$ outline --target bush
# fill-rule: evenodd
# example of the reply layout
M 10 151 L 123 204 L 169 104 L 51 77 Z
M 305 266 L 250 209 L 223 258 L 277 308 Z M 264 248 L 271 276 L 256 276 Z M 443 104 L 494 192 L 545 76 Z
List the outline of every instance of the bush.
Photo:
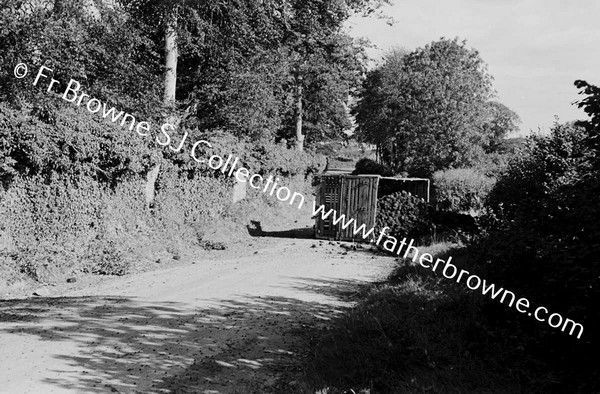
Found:
M 433 180 L 437 209 L 443 211 L 449 211 L 459 213 L 474 213 L 481 212 L 484 207 L 485 200 L 495 182 L 495 179 L 487 176 L 474 169 L 468 168 L 462 169 L 451 169 L 434 173 Z
M 0 231 L 4 231 L 11 238 L 10 247 L 4 250 L 5 257 L 10 257 L 16 264 L 21 272 L 35 279 L 44 281 L 63 272 L 80 268 L 75 266 L 77 261 L 85 261 L 88 256 L 87 251 L 96 240 L 101 238 L 105 229 L 101 211 L 106 201 L 106 192 L 93 181 L 85 178 L 74 180 L 59 177 L 55 174 L 47 179 L 38 176 L 29 178 L 16 178 L 13 186 L 8 190 L 0 193 L 0 215 L 3 219 Z M 104 254 L 104 250 L 99 250 L 99 254 Z
M 266 141 L 253 141 L 246 139 L 241 139 L 228 132 L 222 131 L 215 131 L 208 135 L 199 135 L 193 138 L 197 140 L 203 139 L 211 143 L 212 148 L 205 147 L 205 156 L 215 154 L 225 159 L 230 154 L 240 159 L 240 166 L 246 167 L 250 172 L 265 175 L 281 176 L 286 177 L 301 176 L 305 178 L 320 172 L 325 168 L 326 160 L 324 156 L 307 151 L 301 152 L 288 148 L 284 142 L 278 143 Z M 187 160 L 181 167 L 190 173 L 200 172 L 207 175 L 212 174 L 220 177 L 220 172 L 212 170 L 206 165 L 202 165 L 191 160 Z M 198 156 L 203 155 L 199 151 Z
M 214 178 L 198 177 L 194 179 L 180 178 L 171 170 L 161 174 L 154 212 L 146 210 L 144 192 L 144 178 L 134 178 L 121 182 L 113 188 L 86 177 L 75 180 L 54 174 L 47 180 L 41 177 L 17 178 L 6 192 L 0 189 L 0 215 L 3 219 L 0 223 L 0 252 L 4 267 L 11 267 L 36 280 L 51 282 L 70 272 L 80 272 L 107 275 L 123 275 L 129 271 L 131 260 L 153 259 L 157 253 L 179 249 L 180 245 L 198 246 L 205 233 L 212 229 L 212 223 L 220 219 L 227 206 L 231 204 L 229 191 L 226 184 Z
M 100 117 L 89 113 L 84 109 L 58 102 L 55 107 L 35 111 L 31 108 L 15 109 L 0 103 L 0 182 L 6 189 L 17 176 L 39 176 L 47 179 L 51 173 L 74 179 L 89 178 L 113 185 L 131 176 L 142 173 L 152 152 L 146 145 L 147 141 L 137 135 L 126 132 L 119 126 L 105 121 Z
M 222 237 L 227 241 L 231 234 L 214 223 L 224 221 L 228 231 L 235 224 L 241 229 L 240 223 L 227 216 L 228 208 L 232 205 L 231 190 L 235 180 L 194 161 L 185 149 L 175 154 L 171 149 L 161 149 L 148 138 L 143 138 L 82 109 L 58 102 L 34 110 L 28 103 L 18 110 L 4 103 L 0 105 L 0 268 L 24 274 L 38 280 L 48 282 L 59 280 L 61 275 L 76 271 L 107 275 L 122 275 L 130 269 L 130 261 L 144 262 L 165 251 L 175 257 L 191 246 L 216 246 Z M 244 166 L 253 172 L 286 178 L 277 183 L 305 186 L 306 180 L 325 166 L 324 157 L 305 152 L 298 152 L 280 144 L 242 140 L 228 133 L 216 132 L 205 138 L 214 144 L 211 154 L 240 156 Z M 161 162 L 153 211 L 147 210 L 144 194 L 147 168 Z M 262 193 L 257 197 L 251 190 L 247 198 L 259 200 L 261 208 L 277 204 L 277 199 Z M 214 234 L 220 239 L 208 239 Z
M 587 212 L 588 217 L 597 209 L 596 198 L 582 199 L 582 191 L 593 189 L 594 182 L 586 179 L 586 174 L 590 172 L 588 158 L 592 152 L 588 149 L 585 131 L 571 126 L 555 125 L 550 136 L 535 136 L 531 138 L 524 156 L 516 158 L 511 162 L 507 171 L 498 181 L 488 196 L 488 208 L 495 213 L 496 223 L 488 229 L 488 234 L 480 240 L 475 250 L 480 254 L 479 258 L 489 263 L 490 273 L 519 287 L 531 291 L 531 284 L 535 283 L 535 295 L 571 309 L 566 300 L 583 296 L 579 292 L 575 295 L 574 289 L 590 289 L 589 279 L 595 267 L 582 259 L 581 252 L 588 249 L 583 239 L 594 240 L 590 233 L 581 233 L 584 219 L 579 212 Z M 566 281 L 566 285 L 558 291 L 556 284 Z
M 126 260 L 123 254 L 119 249 L 119 247 L 115 242 L 110 240 L 100 239 L 89 247 L 83 267 L 81 270 L 85 273 L 90 273 L 98 275 L 114 275 L 119 276 L 127 274 L 130 268 L 130 262 Z
M 597 376 L 596 367 L 582 361 L 591 357 L 600 349 L 600 338 L 597 333 L 600 326 L 600 315 L 595 304 L 600 297 L 600 266 L 598 258 L 600 254 L 600 228 L 598 221 L 600 206 L 597 196 L 600 191 L 600 178 L 591 166 L 597 154 L 585 130 L 573 126 L 556 124 L 550 136 L 531 136 L 524 155 L 512 160 L 506 172 L 498 181 L 488 196 L 488 206 L 495 220 L 484 235 L 470 248 L 474 258 L 485 266 L 486 276 L 538 304 L 584 325 L 585 331 L 580 340 L 565 333 L 538 325 L 532 335 L 532 342 L 549 358 L 555 359 L 565 375 L 560 378 L 565 382 L 580 376 Z
M 253 147 L 252 155 L 263 173 L 290 177 L 299 175 L 305 177 L 322 172 L 326 165 L 326 160 L 324 156 L 307 152 L 300 152 L 294 149 L 288 149 L 284 143 L 277 144 L 273 143 L 260 144 Z
M 157 192 L 155 202 L 155 216 L 164 222 L 175 222 L 180 226 L 191 225 L 217 219 L 221 216 L 231 202 L 231 187 L 234 183 L 233 179 L 218 179 L 197 173 L 191 178 L 180 176 L 177 172 L 177 168 L 165 166 L 159 175 L 156 185 Z
M 477 162 L 473 164 L 472 168 L 484 175 L 491 178 L 498 178 L 506 169 L 511 159 L 516 156 L 521 154 L 523 148 L 523 144 L 519 145 L 517 145 L 504 153 L 489 153 L 482 156 Z
M 356 164 L 355 169 L 352 173 L 352 175 L 363 174 L 371 174 L 385 176 L 393 176 L 393 172 L 391 169 L 384 165 L 367 158 L 361 158 Z
M 431 225 L 429 205 L 424 201 L 416 197 L 405 191 L 400 191 L 378 199 L 377 206 L 376 224 L 377 228 L 381 229 L 386 226 L 390 228 L 389 234 L 397 238 L 409 237 L 414 238 L 429 234 Z
M 113 182 L 106 182 L 107 178 L 98 176 L 94 167 L 102 164 L 96 158 L 106 158 L 126 150 L 121 145 L 116 152 L 110 152 L 111 146 L 101 145 L 106 152 L 92 152 L 86 147 L 91 141 L 86 134 L 72 143 L 74 148 L 91 154 L 82 156 L 70 156 L 65 152 L 49 149 L 50 155 L 39 149 L 44 144 L 30 128 L 39 123 L 31 117 L 30 122 L 22 122 L 31 140 L 17 134 L 10 121 L 5 129 L 15 144 L 7 152 L 0 172 L 5 182 L 0 194 L 0 265 L 10 271 L 2 274 L 8 279 L 18 272 L 44 282 L 60 280 L 61 275 L 76 271 L 106 275 L 121 275 L 129 271 L 131 262 L 155 261 L 156 254 L 165 253 L 180 257 L 179 251 L 194 248 L 223 248 L 234 230 L 247 235 L 244 228 L 247 223 L 231 215 L 233 178 L 226 178 L 219 172 L 203 170 L 201 165 L 185 167 L 176 160 L 161 160 L 161 169 L 156 184 L 156 194 L 152 211 L 147 210 L 144 193 L 146 181 L 138 166 L 110 177 Z M 278 182 L 306 195 L 310 194 L 306 178 L 322 164 L 308 153 L 291 151 L 280 145 L 269 147 L 255 145 L 245 156 L 252 161 L 255 154 L 262 161 L 254 160 L 257 169 L 268 175 L 286 177 Z M 251 206 L 261 212 L 282 205 L 277 199 L 251 189 L 243 206 Z M 244 153 L 237 148 L 250 146 L 234 137 L 220 135 L 223 141 L 214 145 L 221 155 Z M 74 134 L 59 121 L 57 126 L 47 125 L 53 139 L 47 141 L 46 148 Z M 136 151 L 128 153 L 133 157 L 124 161 L 109 159 L 110 163 L 130 166 Z M 271 155 L 259 155 L 261 149 L 272 149 Z M 291 208 L 287 205 L 284 212 L 274 211 L 288 215 Z M 107 173 L 117 174 L 104 165 Z

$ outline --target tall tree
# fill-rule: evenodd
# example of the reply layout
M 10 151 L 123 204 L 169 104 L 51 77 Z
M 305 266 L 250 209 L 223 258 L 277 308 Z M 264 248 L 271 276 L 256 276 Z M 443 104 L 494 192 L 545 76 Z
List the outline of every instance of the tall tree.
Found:
M 163 121 L 172 125 L 179 125 L 181 120 L 175 111 L 176 107 L 178 53 L 178 20 L 181 7 L 187 2 L 183 0 L 122 0 L 121 4 L 131 13 L 134 18 L 139 18 L 151 26 L 156 26 L 158 35 L 163 37 L 164 45 L 164 69 L 162 102 L 165 109 Z M 148 171 L 145 189 L 146 208 L 151 208 L 154 202 L 156 181 L 161 167 L 160 160 L 157 160 L 152 169 Z
M 164 53 L 163 103 L 168 107 L 172 107 L 175 102 L 177 82 L 178 48 L 179 43 L 178 20 L 180 16 L 181 8 L 188 2 L 184 0 L 120 0 L 120 4 L 125 11 L 129 13 L 132 19 L 142 21 L 148 30 L 145 33 L 156 40 L 160 38 L 163 43 Z
M 492 80 L 483 61 L 476 50 L 467 48 L 465 41 L 451 40 L 443 38 L 407 54 L 395 52 L 389 55 L 382 66 L 368 75 L 361 98 L 355 109 L 357 117 L 359 138 L 379 144 L 382 160 L 397 171 L 406 171 L 414 175 L 428 176 L 436 170 L 472 164 L 482 153 L 491 131 L 483 127 L 488 101 L 493 97 Z M 379 109 L 372 111 L 376 105 Z
M 358 12 L 369 12 L 380 6 L 384 2 L 345 0 L 334 1 L 322 0 L 314 0 L 308 1 L 297 0 L 288 2 L 290 19 L 283 43 L 289 49 L 294 73 L 293 81 L 295 102 L 294 127 L 297 150 L 302 150 L 306 136 L 306 126 L 308 126 L 314 140 L 322 140 L 333 132 L 340 138 L 343 128 L 349 126 L 349 120 L 344 107 L 353 88 L 358 87 L 359 79 L 364 72 L 362 43 L 354 42 L 341 32 L 343 22 L 352 14 Z
M 279 138 L 296 140 L 296 148 L 301 149 L 305 140 L 309 142 L 341 135 L 341 130 L 351 124 L 343 106 L 353 88 L 358 87 L 363 71 L 363 46 L 341 32 L 342 23 L 357 6 L 366 9 L 367 2 L 316 0 L 262 1 L 238 0 L 215 3 L 195 2 L 182 8 L 179 30 L 180 58 L 178 70 L 178 97 L 189 99 L 197 107 L 196 125 L 199 130 L 226 129 L 236 134 L 252 137 Z M 249 80 L 256 84 L 256 90 L 248 89 Z M 243 115 L 247 116 L 248 122 L 241 121 Z
M 518 131 L 521 120 L 518 114 L 513 111 L 505 105 L 497 101 L 490 101 L 486 103 L 484 113 L 484 119 L 482 124 L 483 134 L 488 140 L 484 143 L 484 150 L 488 153 L 498 152 L 502 150 L 503 145 L 502 141 L 506 136 Z

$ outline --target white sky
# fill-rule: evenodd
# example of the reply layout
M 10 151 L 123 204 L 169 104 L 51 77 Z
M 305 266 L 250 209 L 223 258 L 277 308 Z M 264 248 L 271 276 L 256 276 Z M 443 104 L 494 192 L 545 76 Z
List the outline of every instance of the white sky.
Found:
M 394 0 L 395 5 L 383 7 L 384 14 L 391 16 L 396 20 L 393 26 L 387 25 L 385 21 L 373 18 L 352 18 L 348 23 L 351 35 L 367 38 L 378 47 L 368 52 L 372 57 L 377 58 L 394 46 L 415 49 L 441 37 L 466 39 L 468 47 L 477 49 L 488 66 L 488 70 L 495 79 L 494 84 L 499 100 L 519 114 L 522 120 L 521 131 L 523 135 L 541 127 L 544 132 L 551 126 L 556 115 L 563 121 L 585 118 L 586 114 L 571 103 L 580 97 L 573 83 L 578 78 L 600 86 L 600 0 Z

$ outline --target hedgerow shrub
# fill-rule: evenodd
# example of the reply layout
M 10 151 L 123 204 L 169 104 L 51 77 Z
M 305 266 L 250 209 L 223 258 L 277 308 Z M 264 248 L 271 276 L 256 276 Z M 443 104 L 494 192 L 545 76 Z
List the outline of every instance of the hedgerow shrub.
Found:
M 143 178 L 130 179 L 121 182 L 113 188 L 85 177 L 76 181 L 56 175 L 46 181 L 42 177 L 17 178 L 9 189 L 0 191 L 0 214 L 3 219 L 0 224 L 3 243 L 0 247 L 4 265 L 40 281 L 51 281 L 71 272 L 80 272 L 107 275 L 121 275 L 129 272 L 131 260 L 154 257 L 148 254 L 169 250 L 175 255 L 186 245 L 198 245 L 214 222 L 220 218 L 231 203 L 229 189 L 222 180 L 199 176 L 194 179 L 182 178 L 167 170 L 159 179 L 160 187 L 157 193 L 154 211 L 146 210 Z
M 580 195 L 583 190 L 589 190 L 594 181 L 588 181 L 586 176 L 591 170 L 589 160 L 593 152 L 588 148 L 585 130 L 573 126 L 555 125 L 549 137 L 535 136 L 530 139 L 525 155 L 512 161 L 505 175 L 499 179 L 488 198 L 488 206 L 496 214 L 497 222 L 490 230 L 491 235 L 481 242 L 480 246 L 485 245 L 482 258 L 489 262 L 491 271 L 517 285 L 531 287 L 531 280 L 536 280 L 537 295 L 565 305 L 565 298 L 556 297 L 561 292 L 571 292 L 573 288 L 585 288 L 584 283 L 589 283 L 589 272 L 583 273 L 596 268 L 579 258 L 580 252 L 588 248 L 581 242 L 590 237 L 590 233 L 582 234 L 579 220 L 575 221 L 575 212 L 595 209 L 595 198 L 585 202 Z M 567 280 L 571 283 L 558 290 L 554 284 Z M 572 192 L 577 198 L 573 199 Z
M 0 192 L 0 214 L 3 218 L 2 229 L 11 239 L 11 247 L 4 250 L 4 254 L 13 260 L 21 272 L 36 279 L 44 281 L 56 274 L 82 269 L 81 263 L 88 260 L 91 255 L 101 256 L 107 254 L 115 258 L 114 248 L 104 249 L 109 243 L 106 238 L 103 207 L 106 202 L 107 191 L 90 179 L 78 179 L 74 181 L 68 178 L 61 178 L 55 175 L 46 180 L 38 176 L 29 178 L 18 178 L 10 189 Z M 97 266 L 86 262 L 85 266 L 92 272 L 98 270 Z M 110 263 L 124 267 L 126 262 L 114 260 Z M 104 268 L 102 273 L 109 274 L 109 268 Z M 94 249 L 95 253 L 90 254 L 90 249 Z M 99 260 L 97 264 L 106 264 Z
M 221 177 L 215 178 L 198 172 L 192 177 L 179 176 L 175 167 L 167 167 L 160 174 L 157 181 L 157 192 L 153 217 L 156 221 L 153 226 L 166 233 L 179 234 L 176 236 L 186 242 L 172 242 L 172 247 L 178 248 L 187 243 L 197 246 L 204 238 L 206 233 L 224 214 L 226 210 L 232 203 L 231 188 L 234 180 Z
M 38 150 L 41 156 L 34 155 L 31 143 L 42 146 L 31 129 L 32 140 L 23 141 L 12 129 L 9 134 L 17 148 L 5 152 L 9 160 L 18 149 L 30 155 L 31 160 L 21 167 L 22 153 L 14 155 L 15 161 L 3 160 L 7 166 L 5 187 L 0 194 L 2 221 L 0 228 L 2 243 L 0 250 L 3 267 L 9 267 L 41 281 L 53 281 L 49 274 L 83 271 L 88 273 L 121 275 L 129 271 L 131 260 L 149 259 L 164 249 L 176 257 L 189 246 L 200 246 L 215 241 L 206 236 L 223 224 L 223 220 L 240 225 L 240 221 L 230 215 L 229 208 L 232 204 L 231 190 L 234 180 L 214 171 L 202 171 L 202 166 L 194 162 L 195 168 L 182 169 L 181 163 L 164 160 L 156 184 L 156 195 L 152 212 L 146 210 L 144 173 L 138 164 L 133 168 L 135 158 L 125 159 L 119 165 L 124 171 L 103 167 L 114 176 L 102 177 L 94 167 L 102 162 L 89 156 L 69 156 L 59 151 L 44 161 L 44 150 Z M 315 172 L 321 164 L 308 153 L 296 154 L 278 145 L 277 161 L 267 155 L 256 167 L 266 175 L 279 175 L 283 178 L 279 183 L 304 194 L 308 198 L 310 194 L 307 178 L 310 165 Z M 272 196 L 250 192 L 246 198 L 256 199 L 261 212 L 282 205 Z M 70 131 L 65 125 L 63 135 L 55 131 L 63 125 L 60 119 L 57 124 L 44 126 L 52 136 L 46 148 L 61 142 Z M 115 146 L 116 152 L 111 152 L 106 145 L 101 152 L 94 152 L 97 158 L 108 158 L 114 153 L 117 157 L 110 160 L 112 164 L 119 163 L 118 155 L 126 149 L 122 146 Z M 225 158 L 228 153 L 236 154 L 234 140 L 230 143 L 214 145 Z M 73 141 L 73 149 L 81 149 L 94 139 Z M 33 127 L 39 123 L 31 116 L 25 127 Z M 288 206 L 275 210 L 281 214 L 290 213 Z M 106 138 L 114 130 L 108 127 L 102 138 Z M 33 160 L 40 160 L 36 167 Z M 132 157 L 137 151 L 129 151 Z M 288 152 L 290 160 L 284 160 Z M 284 173 L 296 175 L 284 177 Z
M 473 164 L 472 168 L 485 176 L 496 179 L 505 171 L 510 161 L 514 156 L 519 155 L 523 148 L 523 142 L 522 144 L 517 145 L 504 153 L 488 153 L 481 157 L 477 162 Z
M 405 191 L 400 191 L 383 197 L 377 200 L 377 205 L 376 224 L 377 228 L 381 229 L 386 226 L 389 227 L 388 234 L 401 238 L 405 237 L 416 238 L 425 235 L 429 233 L 431 223 L 429 205 L 423 200 Z
M 228 132 L 217 130 L 208 135 L 199 134 L 196 139 L 203 139 L 211 143 L 212 148 L 204 146 L 198 149 L 197 156 L 207 158 L 214 154 L 219 156 L 226 160 L 229 154 L 240 159 L 237 167 L 244 166 L 252 173 L 286 177 L 302 176 L 306 178 L 323 170 L 326 164 L 326 160 L 324 156 L 307 151 L 301 152 L 288 148 L 284 142 L 277 143 L 263 140 L 255 141 L 239 138 Z M 183 167 L 189 172 L 199 172 L 220 176 L 218 172 L 211 169 L 206 165 L 189 160 Z
M 355 164 L 355 169 L 352 173 L 353 175 L 362 174 L 372 174 L 384 176 L 392 176 L 393 172 L 390 168 L 373 160 L 366 158 L 362 158 Z
M 98 275 L 124 275 L 129 273 L 130 265 L 130 261 L 127 260 L 117 243 L 112 240 L 100 239 L 89 245 L 81 271 L 85 273 L 90 273 Z
M 42 114 L 31 108 L 15 109 L 0 103 L 0 176 L 0 180 L 6 188 L 15 176 L 37 176 L 48 177 L 50 173 L 63 174 L 68 177 L 82 179 L 86 177 L 113 185 L 130 176 L 144 172 L 148 159 L 153 153 L 149 148 L 146 141 L 136 134 L 104 120 L 99 116 L 87 113 L 87 110 L 60 103 L 55 107 L 46 109 Z
M 2 266 L 42 281 L 54 281 L 62 274 L 77 271 L 99 274 L 123 274 L 130 270 L 131 261 L 149 259 L 165 250 L 173 256 L 180 256 L 180 251 L 212 241 L 205 236 L 212 231 L 216 222 L 223 219 L 241 226 L 226 213 L 232 202 L 231 189 L 235 180 L 190 159 L 187 149 L 176 154 L 157 145 L 153 141 L 87 112 L 59 101 L 41 108 L 25 105 L 19 109 L 0 103 L 0 179 L 1 187 L 0 256 Z M 324 157 L 289 149 L 283 144 L 242 140 L 228 133 L 214 133 L 206 138 L 214 145 L 204 153 L 239 156 L 243 165 L 252 172 L 281 177 L 280 184 L 289 184 L 292 179 L 301 186 L 325 165 Z M 145 191 L 147 170 L 157 162 L 161 163 L 153 211 L 146 210 Z M 264 207 L 278 205 L 275 198 L 249 193 L 248 198 L 257 198 Z
M 292 177 L 298 175 L 306 177 L 320 172 L 325 168 L 326 162 L 325 157 L 321 155 L 311 153 L 310 151 L 300 152 L 294 149 L 288 149 L 284 143 L 265 143 L 253 146 L 252 155 L 257 162 L 261 169 L 266 174 L 275 174 L 287 177 Z
M 595 367 L 582 362 L 600 350 L 600 315 L 596 304 L 600 296 L 600 227 L 598 223 L 600 204 L 597 196 L 600 191 L 600 178 L 594 165 L 598 152 L 590 131 L 570 125 L 556 125 L 549 136 L 531 136 L 524 155 L 512 160 L 506 172 L 498 181 L 488 196 L 488 208 L 494 212 L 495 220 L 488 230 L 471 248 L 472 257 L 486 270 L 486 277 L 497 282 L 534 302 L 584 325 L 585 329 L 581 340 L 540 324 L 534 327 L 535 332 L 531 333 L 531 343 L 544 351 L 546 357 L 554 360 L 563 371 L 562 381 L 575 383 L 577 376 L 598 376 Z M 595 381 L 596 389 L 600 386 L 600 382 Z
M 438 171 L 433 174 L 433 183 L 435 194 L 437 209 L 443 211 L 448 211 L 460 213 L 475 213 L 483 210 L 486 197 L 494 185 L 495 179 L 487 176 L 474 169 L 468 168 L 461 169 L 451 169 L 442 171 Z

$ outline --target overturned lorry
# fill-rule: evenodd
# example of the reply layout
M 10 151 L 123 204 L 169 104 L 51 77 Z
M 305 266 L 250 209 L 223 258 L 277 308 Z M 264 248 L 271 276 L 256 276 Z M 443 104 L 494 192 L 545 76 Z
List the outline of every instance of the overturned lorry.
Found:
M 377 207 L 378 198 L 400 191 L 405 191 L 430 203 L 430 179 L 420 178 L 385 177 L 378 175 L 352 175 L 348 173 L 331 171 L 320 175 L 316 180 L 316 206 L 323 205 L 327 213 L 332 208 L 337 214 L 324 217 L 318 214 L 315 218 L 315 237 L 322 239 L 369 242 L 373 235 L 364 238 L 354 231 L 355 225 L 344 228 L 342 222 L 335 223 L 335 217 L 339 218 L 342 214 L 347 218 L 353 218 L 358 228 L 364 224 L 367 229 L 374 227 L 376 223 Z

